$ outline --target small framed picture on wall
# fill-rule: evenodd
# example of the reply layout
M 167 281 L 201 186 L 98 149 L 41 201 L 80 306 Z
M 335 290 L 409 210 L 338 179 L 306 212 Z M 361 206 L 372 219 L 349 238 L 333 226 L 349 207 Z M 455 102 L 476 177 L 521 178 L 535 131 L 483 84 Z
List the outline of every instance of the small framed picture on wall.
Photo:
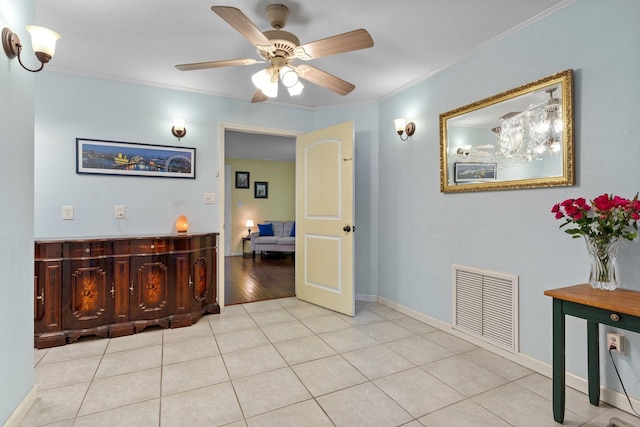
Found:
M 249 172 L 246 172 L 236 171 L 236 179 L 235 188 L 240 188 L 249 189 L 250 187 L 249 182 L 249 176 L 250 176 Z
M 255 182 L 254 193 L 254 197 L 257 198 L 268 198 L 268 183 L 266 182 Z

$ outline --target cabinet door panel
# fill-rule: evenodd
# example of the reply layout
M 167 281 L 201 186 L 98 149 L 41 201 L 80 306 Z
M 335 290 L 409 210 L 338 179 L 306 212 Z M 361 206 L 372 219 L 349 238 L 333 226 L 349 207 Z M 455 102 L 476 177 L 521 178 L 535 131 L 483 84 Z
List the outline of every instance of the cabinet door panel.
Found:
M 193 287 L 193 276 L 190 272 L 189 267 L 189 254 L 183 255 L 175 255 L 173 258 L 174 277 L 176 293 L 176 308 L 175 313 L 180 314 L 190 313 L 191 309 L 191 304 L 190 291 Z
M 209 289 L 209 273 L 210 267 L 209 262 L 206 257 L 201 257 L 196 259 L 193 265 L 193 271 L 192 276 L 194 277 L 193 298 L 199 305 L 207 300 L 207 296 Z
M 116 322 L 124 322 L 129 320 L 129 308 L 130 290 L 129 286 L 130 282 L 129 259 L 127 258 L 119 258 L 114 261 L 113 268 L 113 283 L 112 287 L 115 305 L 114 318 Z
M 62 331 L 62 325 L 60 311 L 60 305 L 61 281 L 62 273 L 61 262 L 36 262 L 37 268 L 35 281 L 34 310 L 35 332 L 40 333 L 58 331 Z
M 168 315 L 169 311 L 168 267 L 163 260 L 154 260 L 154 257 L 144 257 L 148 260 L 138 259 L 134 262 L 135 267 L 133 273 L 131 304 L 131 320 L 137 320 L 152 319 Z
M 69 269 L 69 280 L 65 282 L 64 286 L 68 286 L 68 290 L 63 292 L 68 301 L 63 301 L 63 326 L 64 330 L 73 329 L 88 329 L 108 324 L 113 321 L 113 297 L 111 291 L 111 284 L 108 278 L 108 262 L 103 260 L 85 260 L 81 261 L 65 261 L 65 268 Z
M 192 275 L 194 283 L 192 296 L 193 300 L 193 308 L 196 310 L 207 309 L 208 312 L 212 305 L 216 304 L 216 253 L 215 248 L 207 247 L 194 254 L 194 261 L 192 267 Z

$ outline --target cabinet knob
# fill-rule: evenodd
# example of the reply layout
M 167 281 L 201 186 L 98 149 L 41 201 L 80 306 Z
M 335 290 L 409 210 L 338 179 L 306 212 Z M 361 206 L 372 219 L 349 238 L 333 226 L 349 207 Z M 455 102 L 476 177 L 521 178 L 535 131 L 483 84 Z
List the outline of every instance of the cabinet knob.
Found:
M 134 282 L 132 281 L 131 280 L 129 289 L 131 294 L 133 295 L 134 289 Z
M 91 249 L 90 251 L 90 248 L 86 248 L 85 251 L 86 253 L 90 253 Z
M 619 321 L 620 320 L 620 316 L 618 314 L 614 313 L 613 312 L 610 316 L 610 319 L 615 322 Z
M 189 288 L 192 288 L 193 284 L 192 277 L 193 276 L 189 275 L 189 284 L 188 282 Z
M 115 296 L 115 288 L 113 283 L 110 291 L 112 298 L 116 297 Z
M 151 244 L 150 247 L 151 249 L 155 249 L 155 245 L 153 244 Z

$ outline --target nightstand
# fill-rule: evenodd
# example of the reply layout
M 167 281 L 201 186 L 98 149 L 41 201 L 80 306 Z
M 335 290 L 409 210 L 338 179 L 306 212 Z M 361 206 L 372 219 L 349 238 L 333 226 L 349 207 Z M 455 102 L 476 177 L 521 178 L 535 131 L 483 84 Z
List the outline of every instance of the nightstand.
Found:
M 242 252 L 243 258 L 245 255 L 245 243 L 247 243 L 248 242 L 251 249 L 250 243 L 251 241 L 250 235 L 248 236 L 242 237 Z

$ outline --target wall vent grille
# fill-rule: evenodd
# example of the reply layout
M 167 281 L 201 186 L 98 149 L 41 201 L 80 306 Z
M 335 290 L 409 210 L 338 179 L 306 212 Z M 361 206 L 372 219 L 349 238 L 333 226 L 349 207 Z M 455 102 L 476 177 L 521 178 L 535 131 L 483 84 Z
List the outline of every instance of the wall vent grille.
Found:
M 504 349 L 516 352 L 518 351 L 518 276 L 499 273 L 457 265 L 453 265 L 453 328 L 463 331 Z

